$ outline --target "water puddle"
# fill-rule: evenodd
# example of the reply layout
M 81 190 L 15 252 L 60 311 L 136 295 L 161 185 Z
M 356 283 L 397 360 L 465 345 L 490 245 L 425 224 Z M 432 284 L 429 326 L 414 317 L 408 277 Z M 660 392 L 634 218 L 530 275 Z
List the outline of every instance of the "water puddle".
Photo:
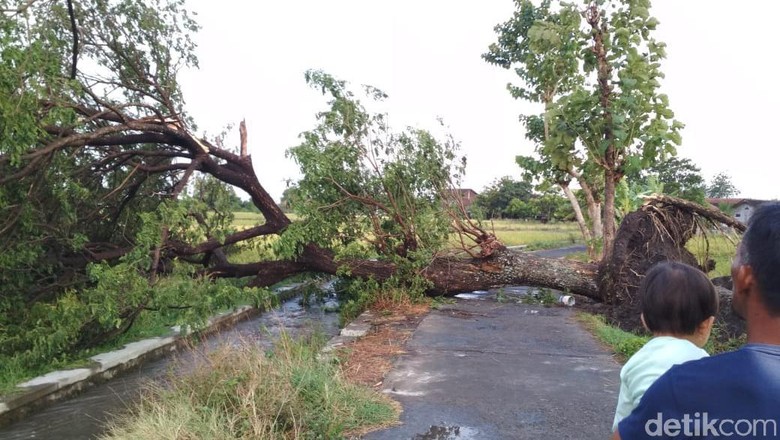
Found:
M 478 430 L 470 427 L 462 426 L 448 426 L 431 426 L 428 432 L 422 434 L 418 434 L 413 437 L 413 440 L 464 440 L 477 439 Z

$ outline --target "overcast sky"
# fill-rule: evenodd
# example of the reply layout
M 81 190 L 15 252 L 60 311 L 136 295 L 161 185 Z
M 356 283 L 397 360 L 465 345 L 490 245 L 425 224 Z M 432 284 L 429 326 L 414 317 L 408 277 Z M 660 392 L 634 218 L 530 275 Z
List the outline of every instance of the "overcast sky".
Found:
M 509 19 L 515 6 L 512 0 L 325 0 L 239 1 L 187 0 L 203 28 L 197 36 L 200 70 L 183 72 L 182 79 L 188 110 L 198 121 L 199 129 L 214 134 L 227 124 L 246 119 L 249 133 L 249 150 L 262 185 L 278 200 L 285 187 L 285 180 L 298 176 L 296 165 L 284 156 L 286 149 L 297 144 L 299 133 L 315 126 L 314 113 L 323 106 L 324 98 L 305 84 L 303 73 L 310 68 L 322 69 L 357 86 L 369 83 L 389 93 L 389 118 L 395 127 L 435 128 L 437 116 L 443 118 L 469 160 L 464 186 L 479 190 L 500 176 L 520 177 L 514 156 L 532 153 L 533 147 L 525 138 L 518 114 L 539 111 L 531 105 L 511 98 L 505 88 L 514 74 L 484 62 L 480 56 L 495 39 L 494 26 Z M 663 64 L 663 91 L 668 94 L 677 119 L 686 124 L 679 156 L 691 158 L 701 169 L 706 180 L 722 170 L 730 174 L 743 197 L 771 199 L 780 198 L 780 189 L 775 179 L 780 170 L 778 140 L 780 94 L 776 26 L 780 2 L 772 0 L 729 1 L 715 0 L 654 0 L 651 13 L 661 21 L 655 38 L 668 43 L 668 57 Z M 237 133 L 230 141 L 237 143 Z

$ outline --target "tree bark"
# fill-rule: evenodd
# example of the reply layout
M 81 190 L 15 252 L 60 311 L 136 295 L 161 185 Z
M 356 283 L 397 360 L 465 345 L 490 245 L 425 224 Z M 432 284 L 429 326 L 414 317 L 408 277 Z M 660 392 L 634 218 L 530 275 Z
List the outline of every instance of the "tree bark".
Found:
M 587 246 L 589 257 L 595 258 L 594 249 L 593 237 L 584 218 L 579 202 L 568 184 L 569 183 L 559 183 L 559 185 L 568 199 L 574 211 L 575 217 Z
M 605 171 L 605 188 L 604 211 L 603 236 L 603 249 L 602 256 L 603 260 L 610 260 L 612 256 L 616 230 L 615 225 L 615 209 L 614 205 L 615 197 L 615 184 L 614 173 L 610 168 Z
M 623 177 L 619 174 L 618 153 L 615 137 L 612 128 L 612 95 L 611 74 L 612 68 L 607 57 L 604 40 L 606 32 L 606 24 L 603 19 L 604 18 L 597 2 L 592 2 L 586 14 L 587 20 L 593 31 L 593 45 L 591 49 L 597 59 L 597 80 L 599 88 L 599 98 L 604 126 L 603 138 L 607 145 L 606 150 L 601 162 L 604 168 L 605 184 L 603 230 L 603 258 L 606 262 L 611 258 L 616 229 L 615 224 L 615 214 L 614 201 L 616 183 Z
M 433 296 L 446 295 L 513 285 L 525 285 L 555 289 L 585 296 L 601 301 L 603 299 L 596 282 L 598 269 L 597 265 L 570 260 L 540 257 L 530 253 L 511 251 L 503 247 L 486 258 L 463 259 L 448 257 L 435 258 L 420 274 L 433 284 L 428 293 Z M 239 265 L 222 264 L 208 270 L 211 276 L 219 277 L 256 276 L 250 285 L 260 287 L 272 285 L 294 274 L 313 271 L 334 275 L 344 268 L 353 276 L 384 281 L 395 273 L 397 267 L 390 262 L 366 260 L 335 260 L 332 252 L 314 245 L 308 245 L 296 261 L 272 261 Z

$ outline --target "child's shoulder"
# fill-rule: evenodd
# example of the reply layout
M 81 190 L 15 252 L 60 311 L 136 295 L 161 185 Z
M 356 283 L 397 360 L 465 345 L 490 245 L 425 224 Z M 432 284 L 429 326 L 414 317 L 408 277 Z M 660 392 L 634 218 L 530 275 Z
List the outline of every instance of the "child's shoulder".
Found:
M 702 358 L 708 356 L 707 352 L 687 340 L 679 338 L 667 336 L 653 337 L 650 341 L 649 341 L 628 360 L 623 369 L 629 370 L 639 365 L 646 363 L 656 363 L 661 362 L 670 366 L 676 364 Z

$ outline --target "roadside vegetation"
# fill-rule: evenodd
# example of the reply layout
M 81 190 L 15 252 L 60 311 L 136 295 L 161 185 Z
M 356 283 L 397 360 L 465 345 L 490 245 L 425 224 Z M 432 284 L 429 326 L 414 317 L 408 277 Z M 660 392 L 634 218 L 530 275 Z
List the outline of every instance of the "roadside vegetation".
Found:
M 603 316 L 580 311 L 576 317 L 586 328 L 613 352 L 620 363 L 624 363 L 652 338 L 649 334 L 639 334 L 628 332 L 607 323 Z M 743 345 L 747 341 L 745 336 L 722 341 L 718 334 L 720 329 L 715 327 L 709 340 L 704 349 L 711 355 L 733 350 Z
M 325 342 L 324 337 L 316 336 L 306 339 L 294 339 L 284 334 L 268 353 L 249 341 L 239 347 L 227 346 L 209 354 L 187 375 L 171 375 L 164 384 L 149 384 L 145 390 L 141 402 L 128 414 L 114 421 L 104 439 L 268 439 L 291 438 L 299 439 L 342 438 L 353 432 L 361 432 L 370 427 L 379 427 L 394 423 L 398 416 L 398 406 L 381 394 L 347 381 L 337 363 L 323 361 L 318 354 Z

